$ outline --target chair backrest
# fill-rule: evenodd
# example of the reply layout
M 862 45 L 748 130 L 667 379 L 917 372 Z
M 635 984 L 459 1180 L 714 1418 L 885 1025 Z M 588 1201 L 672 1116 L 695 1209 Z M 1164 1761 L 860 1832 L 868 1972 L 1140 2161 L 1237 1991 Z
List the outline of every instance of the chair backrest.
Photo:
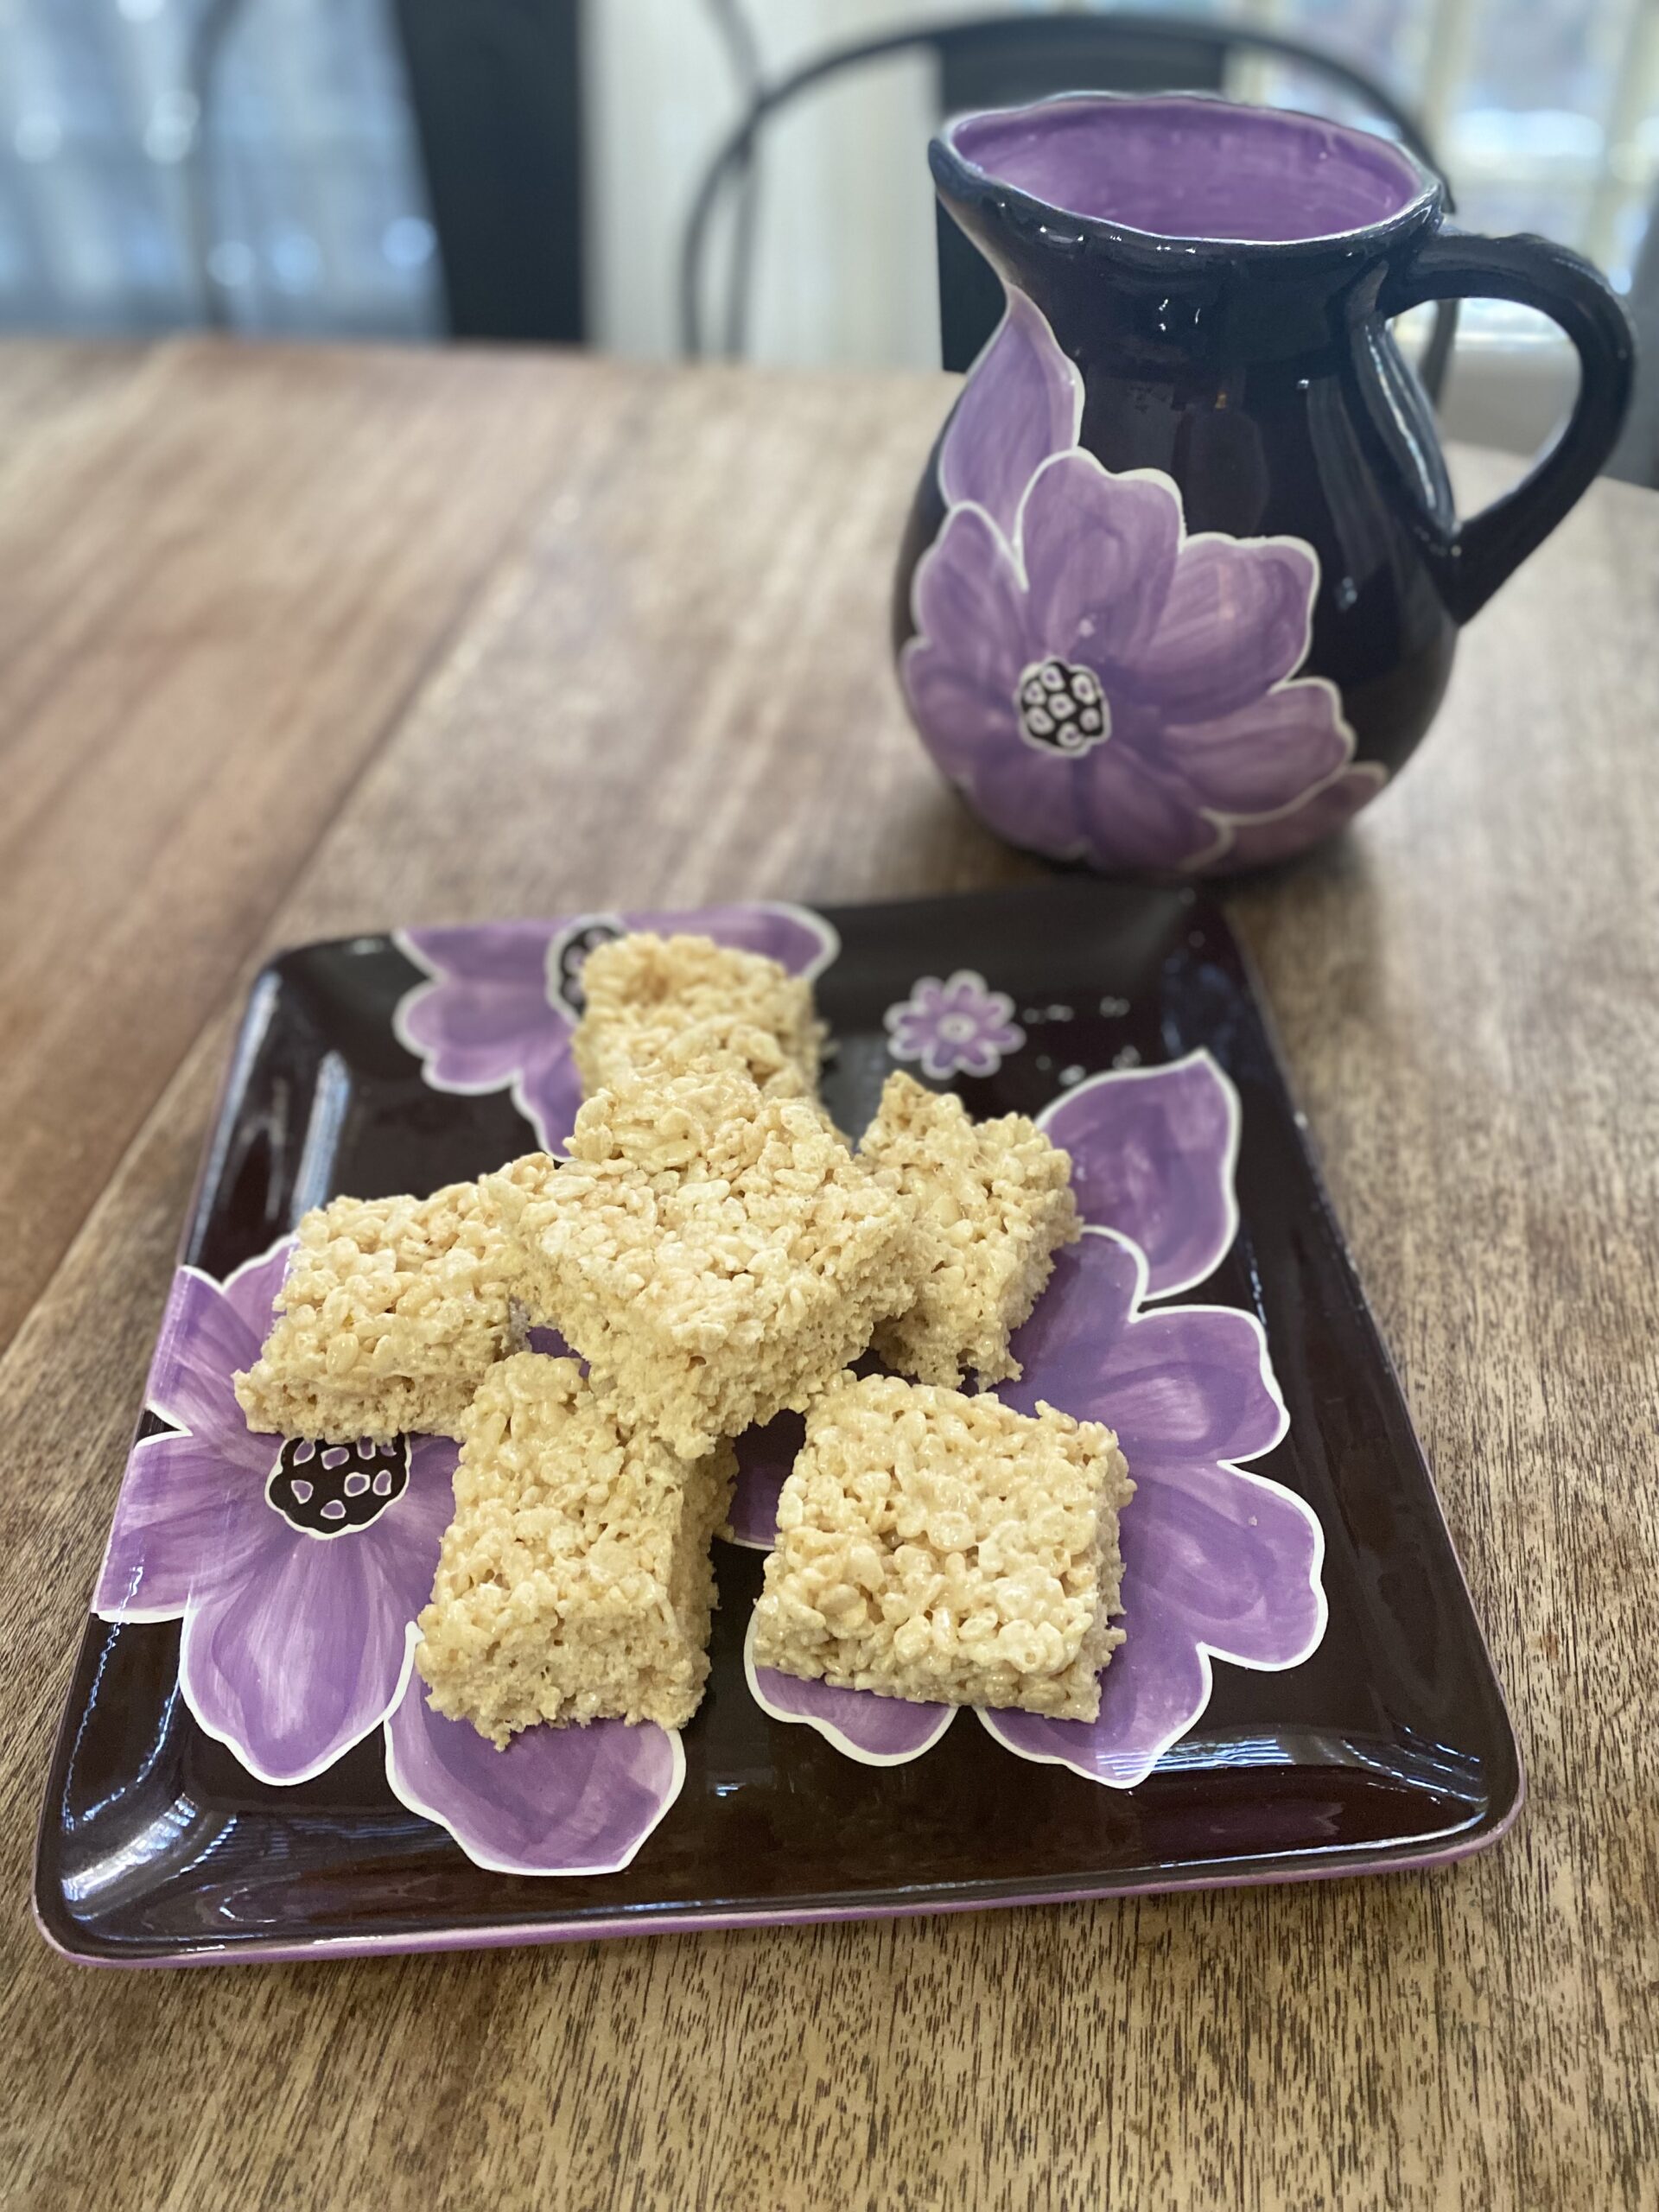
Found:
M 575 342 L 586 337 L 583 291 L 581 51 L 577 0 L 392 0 L 391 16 L 399 37 L 442 267 L 448 328 L 454 337 Z
M 724 193 L 753 194 L 755 146 L 769 121 L 813 88 L 856 68 L 909 51 L 931 51 L 938 65 L 942 114 L 1017 104 L 1065 90 L 1222 90 L 1230 62 L 1249 56 L 1296 65 L 1389 124 L 1426 165 L 1444 175 L 1416 123 L 1388 92 L 1352 65 L 1300 41 L 1243 24 L 1190 21 L 1167 15 L 1125 10 L 1096 14 L 1014 15 L 918 25 L 826 53 L 760 91 L 713 157 L 694 198 L 683 235 L 680 270 L 682 343 L 693 359 L 704 352 L 702 302 L 714 217 Z M 942 353 L 946 368 L 966 369 L 988 338 L 1003 306 L 1000 282 L 958 228 L 941 210 L 938 219 Z M 1438 398 L 1455 332 L 1456 303 L 1441 302 L 1420 372 L 1432 397 Z M 734 254 L 725 323 L 728 336 L 741 334 L 751 276 L 746 221 Z

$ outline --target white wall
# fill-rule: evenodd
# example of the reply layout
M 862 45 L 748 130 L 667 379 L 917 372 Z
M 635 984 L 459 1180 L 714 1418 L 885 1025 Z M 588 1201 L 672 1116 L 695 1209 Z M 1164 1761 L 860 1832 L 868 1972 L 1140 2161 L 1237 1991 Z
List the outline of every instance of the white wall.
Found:
M 809 95 L 768 133 L 763 153 L 749 358 L 772 363 L 938 365 L 931 188 L 925 150 L 938 115 L 926 59 L 899 58 Z M 741 109 L 726 57 L 702 0 L 588 0 L 591 311 L 596 342 L 626 354 L 663 357 L 677 352 L 677 259 L 682 227 L 703 166 Z M 823 48 L 885 31 L 896 19 L 892 0 L 747 0 L 770 77 Z M 904 20 L 964 13 L 961 0 L 909 0 Z

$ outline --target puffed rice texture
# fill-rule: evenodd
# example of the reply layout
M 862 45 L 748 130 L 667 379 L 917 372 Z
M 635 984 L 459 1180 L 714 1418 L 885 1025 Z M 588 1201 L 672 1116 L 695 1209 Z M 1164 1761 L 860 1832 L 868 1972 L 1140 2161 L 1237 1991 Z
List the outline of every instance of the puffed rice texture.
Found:
M 808 1414 L 805 1444 L 780 1492 L 777 1535 L 754 1618 L 754 1662 L 794 1676 L 912 1700 L 1023 1710 L 1086 1721 L 1098 1716 L 1101 1672 L 1122 1641 L 1118 1516 L 1135 1489 L 1111 1430 L 1039 1405 L 1035 1417 L 1022 1416 L 995 1399 L 887 1377 L 845 1376 Z
M 861 1141 L 860 1156 L 884 1185 L 914 1202 L 917 1212 L 919 1272 L 916 1300 L 906 1312 L 880 1324 L 874 1347 L 883 1362 L 908 1376 L 948 1388 L 972 1371 L 986 1384 L 1019 1376 L 1021 1368 L 1008 1349 L 1011 1333 L 1028 1317 L 1052 1271 L 1054 1250 L 1077 1239 L 1082 1229 L 1071 1186 L 1071 1160 L 1027 1118 L 1016 1114 L 975 1123 L 955 1095 L 931 1091 L 901 1071 L 887 1081 L 877 1116 Z
M 789 1407 L 798 1410 L 867 1347 L 876 1322 L 907 1305 L 914 1290 L 913 1207 L 878 1184 L 807 1100 L 767 1097 L 739 1073 L 705 1067 L 659 1082 L 631 1078 L 588 1101 L 579 1112 L 566 1166 L 516 1208 L 518 1271 L 514 1285 L 532 1321 L 553 1325 L 590 1365 L 596 1385 L 615 1394 L 624 1420 L 655 1430 L 681 1454 L 691 1457 Z
M 440 1713 L 467 1720 L 500 1747 L 515 1732 L 539 1722 L 584 1724 L 603 1717 L 683 1728 L 699 1706 L 709 1671 L 706 1649 L 715 1593 L 709 1543 L 728 1503 L 736 1465 L 728 1446 L 688 1464 L 652 1438 L 625 1427 L 572 1362 L 524 1351 L 490 1370 L 462 1423 L 462 1449 L 454 1479 L 455 1515 L 445 1535 L 431 1601 L 420 1616 L 416 1663 Z

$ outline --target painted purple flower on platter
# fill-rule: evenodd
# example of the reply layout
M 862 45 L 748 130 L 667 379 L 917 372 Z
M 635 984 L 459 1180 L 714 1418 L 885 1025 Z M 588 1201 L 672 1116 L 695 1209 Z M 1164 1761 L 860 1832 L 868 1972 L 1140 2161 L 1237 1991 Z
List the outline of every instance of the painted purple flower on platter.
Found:
M 1179 488 L 1158 470 L 1111 474 L 1078 444 L 1081 382 L 1038 309 L 1014 292 L 1002 325 L 973 372 L 942 442 L 938 474 L 948 511 L 912 581 L 913 635 L 900 656 L 900 675 L 913 717 L 936 761 L 991 825 L 1019 846 L 1100 867 L 1194 871 L 1280 857 L 1334 828 L 1379 787 L 1381 770 L 1342 786 L 1345 813 L 1315 803 L 1349 772 L 1355 744 L 1333 685 L 1298 673 L 1307 654 L 1319 563 L 1302 539 L 1186 534 Z
M 836 957 L 839 943 L 831 927 L 810 910 L 780 903 L 756 903 L 673 912 L 590 914 L 571 918 L 418 929 L 397 932 L 397 944 L 428 978 L 403 996 L 393 1019 L 397 1039 L 421 1061 L 425 1082 L 439 1090 L 474 1094 L 508 1088 L 544 1149 L 560 1151 L 568 1138 L 582 1096 L 569 1046 L 582 1005 L 581 976 L 587 956 L 597 944 L 630 931 L 695 931 L 730 947 L 766 955 L 797 974 L 815 978 Z
M 522 1731 L 500 1751 L 467 1723 L 447 1719 L 430 1707 L 416 1675 L 385 1723 L 386 1773 L 392 1792 L 412 1811 L 446 1827 L 476 1865 L 507 1873 L 561 1875 L 614 1873 L 628 1865 L 679 1796 L 686 1767 L 678 1731 L 613 1719 L 564 1727 L 538 1726 Z M 411 1626 L 408 1634 L 411 1653 L 419 1633 Z
M 1050 1288 L 1014 1343 L 1026 1374 L 999 1390 L 1005 1402 L 1030 1414 L 1039 1397 L 1115 1427 L 1137 1488 L 1121 1520 L 1126 1640 L 1103 1675 L 1100 1716 L 1090 1724 L 1007 1712 L 981 1713 L 988 1732 L 1020 1756 L 1058 1762 L 1109 1786 L 1132 1787 L 1197 1720 L 1210 1700 L 1211 1657 L 1259 1669 L 1287 1669 L 1308 1658 L 1324 1634 L 1323 1535 L 1317 1517 L 1299 1497 L 1243 1465 L 1274 1448 L 1289 1426 L 1258 1320 L 1236 1309 L 1189 1304 L 1145 1311 L 1146 1257 L 1127 1238 L 1091 1228 L 1076 1247 L 1058 1255 Z
M 988 988 L 982 976 L 964 969 L 943 980 L 930 976 L 917 979 L 908 999 L 887 1007 L 884 1019 L 893 1058 L 918 1064 L 926 1076 L 942 1082 L 958 1071 L 982 1077 L 995 1073 L 1005 1058 L 1025 1043 L 1024 1031 L 1013 1020 L 1014 1005 L 1008 995 Z
M 1233 1185 L 1241 1126 L 1238 1095 L 1206 1051 L 1160 1066 L 1122 1070 L 1080 1083 L 1052 1103 L 1039 1117 L 1039 1127 L 1072 1160 L 1072 1185 L 1083 1219 L 1126 1236 L 1146 1255 L 1148 1268 L 1147 1298 L 1163 1299 L 1192 1288 L 1211 1274 L 1234 1242 L 1239 1221 Z
M 176 1271 L 147 1387 L 146 1408 L 170 1426 L 138 1440 L 129 1459 L 92 1605 L 109 1622 L 181 1619 L 179 1688 L 195 1719 L 261 1781 L 282 1786 L 304 1783 L 385 1725 L 389 1780 L 410 1807 L 444 1826 L 480 1864 L 526 1872 L 601 1872 L 626 1864 L 677 1795 L 683 1768 L 677 1739 L 652 1727 L 527 1730 L 505 1754 L 430 1708 L 412 1664 L 415 1618 L 429 1597 L 443 1531 L 453 1511 L 454 1442 L 423 1435 L 378 1448 L 370 1442 L 316 1444 L 248 1432 L 232 1382 L 258 1356 L 292 1246 L 287 1238 L 219 1284 L 193 1268 Z
M 982 1712 L 983 1726 L 1017 1756 L 1065 1764 L 1107 1787 L 1132 1788 L 1198 1719 L 1209 1701 L 1212 1658 L 1262 1669 L 1295 1667 L 1313 1653 L 1324 1630 L 1323 1531 L 1301 1499 L 1244 1465 L 1274 1448 L 1288 1425 L 1259 1321 L 1235 1309 L 1198 1305 L 1148 1306 L 1148 1299 L 1187 1288 L 1213 1270 L 1236 1234 L 1236 1094 L 1208 1054 L 1200 1052 L 1166 1067 L 1105 1075 L 1058 1100 L 1042 1118 L 1052 1136 L 1072 1153 L 1078 1202 L 1089 1224 L 1080 1244 L 1058 1255 L 1052 1283 L 1013 1344 L 1025 1373 L 997 1390 L 1004 1402 L 1030 1413 L 1039 1399 L 1116 1429 L 1138 1488 L 1122 1517 L 1126 1640 L 1103 1675 L 1101 1713 L 1092 1724 Z M 849 1757 L 888 1764 L 920 1756 L 956 1718 L 953 1707 L 912 1705 L 758 1669 L 747 1659 L 752 1694 L 775 1719 L 811 1726 Z M 766 1546 L 798 1434 L 777 1423 L 740 1446 L 740 1481 L 731 1522 L 737 1541 Z

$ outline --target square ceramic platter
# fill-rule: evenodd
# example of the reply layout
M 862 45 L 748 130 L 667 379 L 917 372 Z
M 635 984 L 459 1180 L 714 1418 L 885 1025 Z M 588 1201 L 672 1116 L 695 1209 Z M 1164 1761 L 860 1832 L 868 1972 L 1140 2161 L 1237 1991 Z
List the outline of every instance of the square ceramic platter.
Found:
M 811 968 L 835 1042 L 824 1095 L 842 1128 L 860 1130 L 895 1064 L 958 1090 L 975 1116 L 1050 1110 L 1056 1139 L 1073 1147 L 1090 1230 L 1023 1338 L 1027 1389 L 1116 1421 L 1142 1486 L 1124 1516 L 1128 1642 L 1108 1674 L 1099 1730 L 1009 1729 L 862 1698 L 851 1721 L 744 1662 L 761 1552 L 721 1542 L 710 1691 L 683 1738 L 652 1730 L 531 1730 L 503 1759 L 456 1722 L 435 1750 L 407 1665 L 376 1689 L 361 1643 L 282 1620 L 283 1575 L 372 1557 L 367 1537 L 310 1544 L 268 1505 L 262 1464 L 226 1472 L 265 1565 L 227 1588 L 241 1538 L 150 1483 L 149 1538 L 131 1471 L 51 1769 L 37 1859 L 36 1910 L 49 1941 L 79 1961 L 137 1965 L 421 1949 L 953 1910 L 1439 1864 L 1492 1843 L 1516 1817 L 1522 1787 L 1516 1744 L 1407 1409 L 1319 1183 L 1241 956 L 1217 912 L 1199 896 L 1062 879 L 1006 893 L 830 911 L 716 909 L 707 925 Z M 175 1298 L 268 1300 L 281 1260 L 266 1260 L 303 1210 L 336 1193 L 423 1192 L 563 1136 L 574 1101 L 563 1055 L 584 948 L 626 918 L 590 915 L 563 923 L 368 938 L 302 947 L 275 960 L 253 990 L 185 1236 Z M 151 1455 L 188 1448 L 167 1430 L 213 1425 L 166 1396 L 178 1331 L 172 1305 L 139 1429 Z M 428 1481 L 427 1524 L 403 1523 L 423 1576 L 442 1522 L 453 1446 L 416 1445 L 408 1497 Z M 238 1749 L 236 1697 L 258 1706 L 277 1750 Z M 763 1449 L 742 1509 L 763 1541 L 770 1499 Z M 362 1681 L 316 1680 L 344 1649 Z M 1138 1360 L 1122 1357 L 1126 1316 L 1146 1326 Z M 421 1593 L 390 1598 L 399 1634 Z

